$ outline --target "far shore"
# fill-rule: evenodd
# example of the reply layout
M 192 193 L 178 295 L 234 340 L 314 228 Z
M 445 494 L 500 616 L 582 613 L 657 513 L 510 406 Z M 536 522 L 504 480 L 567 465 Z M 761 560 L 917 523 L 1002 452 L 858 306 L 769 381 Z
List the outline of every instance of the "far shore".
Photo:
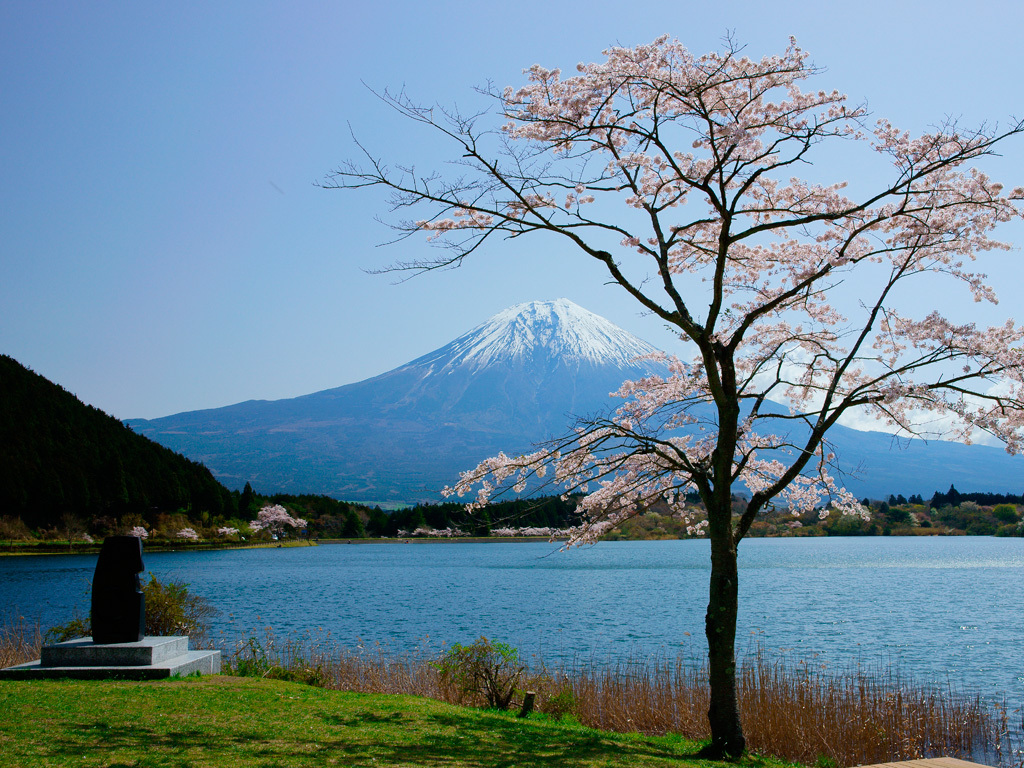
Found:
M 565 544 L 566 538 L 551 539 L 541 536 L 491 537 L 418 537 L 396 538 L 308 539 L 261 542 L 203 542 L 187 545 L 179 543 L 143 542 L 144 552 L 207 552 L 227 550 L 288 548 L 327 545 L 415 544 L 524 543 L 548 543 Z M 73 545 L 49 541 L 31 542 L 9 542 L 0 542 L 0 557 L 36 555 L 97 555 L 103 541 L 93 543 L 77 542 Z M 949 536 L 964 536 L 965 532 L 957 530 L 936 528 L 923 530 L 914 528 L 914 533 L 891 533 L 892 537 Z M 623 539 L 613 538 L 608 541 L 651 541 L 696 540 L 664 538 L 652 539 Z M 769 536 L 756 538 L 830 538 L 826 536 Z
M 325 545 L 375 544 L 472 543 L 531 543 L 552 541 L 546 537 L 464 537 L 450 538 L 444 537 L 323 539 L 309 539 L 261 542 L 200 542 L 189 546 L 178 543 L 143 543 L 144 552 L 210 552 L 227 550 L 289 548 Z M 72 546 L 61 542 L 41 541 L 37 542 L 0 542 L 0 556 L 57 555 L 97 555 L 103 541 L 93 543 L 77 542 Z

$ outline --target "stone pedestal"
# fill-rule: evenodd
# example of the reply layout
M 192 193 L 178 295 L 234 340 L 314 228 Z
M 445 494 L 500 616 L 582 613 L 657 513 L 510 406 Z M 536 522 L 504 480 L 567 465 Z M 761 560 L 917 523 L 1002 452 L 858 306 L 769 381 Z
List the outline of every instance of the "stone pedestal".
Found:
M 147 636 L 137 642 L 106 644 L 96 644 L 89 637 L 42 647 L 40 660 L 0 670 L 0 679 L 27 679 L 50 678 L 150 680 L 195 673 L 214 674 L 220 672 L 220 651 L 188 651 L 188 636 Z

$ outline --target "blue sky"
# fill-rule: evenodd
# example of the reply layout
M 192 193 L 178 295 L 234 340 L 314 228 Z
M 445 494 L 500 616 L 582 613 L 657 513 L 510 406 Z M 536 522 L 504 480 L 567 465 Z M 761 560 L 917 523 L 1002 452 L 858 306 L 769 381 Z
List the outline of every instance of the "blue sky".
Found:
M 145 2 L 50 3 L 0 1 L 0 350 L 117 418 L 154 417 L 237 402 L 296 396 L 377 375 L 437 347 L 511 304 L 564 296 L 669 350 L 673 339 L 580 256 L 554 241 L 523 239 L 489 248 L 459 270 L 430 274 L 402 283 L 366 271 L 427 252 L 421 240 L 380 248 L 391 232 L 373 219 L 388 213 L 381 193 L 321 190 L 314 183 L 356 153 L 349 127 L 373 153 L 426 168 L 444 162 L 436 141 L 388 110 L 367 88 L 403 87 L 420 102 L 480 106 L 474 85 L 519 85 L 523 68 L 535 63 L 569 69 L 613 44 L 637 45 L 668 32 L 696 52 L 712 50 L 730 30 L 751 56 L 782 52 L 791 34 L 825 72 L 816 87 L 841 90 L 900 127 L 919 132 L 951 115 L 970 125 L 1024 116 L 1018 49 L 1024 6 L 1014 1 L 983 3 L 969 10 L 961 3 L 646 2 L 630 7 L 612 3 L 346 2 Z M 994 320 L 1013 315 L 1024 282 L 1015 251 L 988 268 L 1004 300 Z M 1024 184 L 1024 141 L 1015 141 L 987 169 L 1008 187 Z M 850 173 L 825 167 L 814 171 L 839 181 Z M 942 309 L 963 295 L 930 297 Z

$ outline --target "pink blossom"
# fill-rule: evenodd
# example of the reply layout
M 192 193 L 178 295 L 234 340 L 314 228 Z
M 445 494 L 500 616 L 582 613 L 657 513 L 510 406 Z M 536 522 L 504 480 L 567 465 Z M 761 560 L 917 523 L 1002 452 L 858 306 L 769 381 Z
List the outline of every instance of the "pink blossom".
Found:
M 135 526 L 129 531 L 128 535 L 137 537 L 144 540 L 148 538 L 149 533 L 144 527 L 140 526 Z
M 304 528 L 308 525 L 306 520 L 292 517 L 282 505 L 267 505 L 260 509 L 256 520 L 249 523 L 250 529 L 254 531 L 267 530 L 273 535 L 281 535 L 286 526 L 293 528 Z

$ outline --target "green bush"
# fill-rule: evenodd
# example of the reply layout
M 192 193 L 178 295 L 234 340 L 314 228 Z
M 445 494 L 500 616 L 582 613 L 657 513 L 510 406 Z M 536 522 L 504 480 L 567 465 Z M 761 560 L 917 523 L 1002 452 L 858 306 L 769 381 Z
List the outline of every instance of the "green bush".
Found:
M 995 536 L 1000 537 L 1015 537 L 1024 536 L 1024 529 L 1021 524 L 1007 524 L 999 527 L 995 532 Z
M 484 636 L 469 646 L 456 644 L 434 665 L 440 672 L 443 683 L 454 685 L 462 698 L 481 697 L 487 706 L 503 710 L 508 709 L 517 690 L 517 685 L 526 668 L 520 661 L 517 650 L 508 644 L 490 641 Z
M 566 685 L 555 692 L 547 696 L 543 699 L 539 708 L 541 712 L 550 716 L 556 720 L 560 720 L 567 715 L 574 714 L 578 703 L 576 695 L 568 685 Z
M 176 635 L 188 635 L 194 648 L 203 646 L 209 638 L 210 621 L 217 611 L 205 598 L 189 592 L 187 584 L 179 581 L 160 582 L 150 573 L 150 580 L 143 588 L 146 618 L 145 631 L 147 635 L 161 636 Z
M 44 642 L 49 643 L 57 643 L 75 639 L 82 637 L 87 637 L 91 636 L 91 624 L 90 617 L 83 618 L 76 613 L 73 619 L 67 622 L 50 628 L 44 634 Z
M 1002 523 L 1007 524 L 1017 523 L 1020 519 L 1015 505 L 1003 503 L 1005 504 L 997 504 L 992 511 L 992 515 Z

